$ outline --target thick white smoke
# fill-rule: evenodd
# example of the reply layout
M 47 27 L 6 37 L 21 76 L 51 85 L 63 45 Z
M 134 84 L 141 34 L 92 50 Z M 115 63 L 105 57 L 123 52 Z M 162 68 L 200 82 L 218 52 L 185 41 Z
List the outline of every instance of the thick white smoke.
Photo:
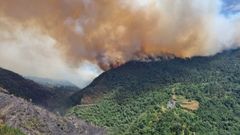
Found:
M 61 59 L 60 53 L 54 47 L 56 41 L 50 37 L 41 33 L 40 29 L 25 28 L 14 23 L 9 23 L 9 21 L 4 20 L 0 20 L 0 66 L 7 69 L 12 70 L 26 76 L 36 76 L 46 78 L 66 80 L 70 81 L 80 87 L 84 87 L 93 79 L 102 72 L 97 66 L 86 61 L 81 63 L 77 68 L 75 67 L 68 66 L 65 61 Z

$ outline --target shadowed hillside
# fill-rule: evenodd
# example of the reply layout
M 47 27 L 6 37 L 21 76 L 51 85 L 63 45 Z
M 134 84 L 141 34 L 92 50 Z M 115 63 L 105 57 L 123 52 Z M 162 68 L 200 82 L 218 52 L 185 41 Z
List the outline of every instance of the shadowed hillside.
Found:
M 34 104 L 42 106 L 46 108 L 51 111 L 56 112 L 63 114 L 68 108 L 73 106 L 73 103 L 69 97 L 75 92 L 80 90 L 80 89 L 72 84 L 70 86 L 70 83 L 65 84 L 57 84 L 53 83 L 51 85 L 43 83 L 36 82 L 25 78 L 13 72 L 0 68 L 0 87 L 7 89 L 9 93 L 14 95 L 18 97 L 21 97 L 25 99 L 34 103 Z M 42 79 L 46 82 L 47 82 L 51 83 L 51 81 Z
M 48 102 L 46 102 L 54 96 L 54 95 L 50 90 L 30 80 L 26 79 L 19 75 L 13 72 L 0 68 L 0 87 L 1 87 L 8 90 L 10 94 L 12 94 L 16 96 L 24 98 L 28 100 L 32 100 L 32 102 L 40 105 L 47 106 L 48 106 Z
M 80 88 L 79 88 L 75 85 L 67 81 L 61 80 L 54 80 L 45 78 L 33 77 L 25 77 L 43 86 L 47 89 L 48 89 L 54 94 L 53 98 L 49 99 L 48 104 L 49 104 L 48 109 L 52 111 L 57 112 L 61 114 L 64 114 L 66 111 L 68 109 L 73 106 L 74 106 L 74 102 L 68 97 L 71 97 L 73 93 L 75 93 L 81 90 Z

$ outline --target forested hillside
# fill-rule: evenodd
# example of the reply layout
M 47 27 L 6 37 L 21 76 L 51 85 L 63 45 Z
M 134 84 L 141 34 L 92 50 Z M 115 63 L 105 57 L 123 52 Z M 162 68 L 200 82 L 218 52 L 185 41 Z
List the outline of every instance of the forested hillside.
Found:
M 107 128 L 110 134 L 141 135 L 186 134 L 195 134 L 200 135 L 204 134 L 221 135 L 240 134 L 240 50 L 231 50 L 209 57 L 196 57 L 189 59 L 184 59 L 176 58 L 169 60 L 161 60 L 148 62 L 134 61 L 127 63 L 120 67 L 107 71 L 94 80 L 94 82 L 80 92 L 71 97 L 79 104 L 70 111 L 69 115 L 73 114 L 81 118 L 98 125 Z

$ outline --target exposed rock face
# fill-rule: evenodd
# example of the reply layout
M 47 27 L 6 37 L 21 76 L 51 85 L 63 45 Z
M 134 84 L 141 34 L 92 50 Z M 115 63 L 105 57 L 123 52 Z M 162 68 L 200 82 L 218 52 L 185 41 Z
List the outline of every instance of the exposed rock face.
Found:
M 32 104 L 21 98 L 16 97 L 12 95 L 9 95 L 6 90 L 0 88 L 0 119 L 6 124 L 13 127 L 21 129 L 23 132 L 29 135 L 101 135 L 105 134 L 105 130 L 91 125 L 86 123 L 85 122 L 73 117 L 62 117 L 52 113 L 46 110 L 36 106 Z

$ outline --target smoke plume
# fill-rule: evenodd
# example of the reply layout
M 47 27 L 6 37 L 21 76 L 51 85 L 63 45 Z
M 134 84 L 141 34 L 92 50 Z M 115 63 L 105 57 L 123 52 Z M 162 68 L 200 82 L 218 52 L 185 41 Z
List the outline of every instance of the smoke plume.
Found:
M 62 58 L 71 66 L 76 66 L 80 64 L 84 61 L 89 61 L 99 65 L 102 69 L 106 70 L 112 67 L 117 66 L 130 60 L 147 56 L 156 56 L 170 54 L 180 57 L 187 57 L 212 55 L 225 49 L 234 48 L 238 47 L 240 41 L 239 32 L 239 19 L 238 15 L 227 17 L 221 14 L 222 0 L 0 0 L 0 19 L 14 25 L 13 27 L 22 27 L 22 30 L 27 29 L 38 29 L 42 35 L 46 35 L 52 38 L 56 42 L 54 47 L 59 51 Z

